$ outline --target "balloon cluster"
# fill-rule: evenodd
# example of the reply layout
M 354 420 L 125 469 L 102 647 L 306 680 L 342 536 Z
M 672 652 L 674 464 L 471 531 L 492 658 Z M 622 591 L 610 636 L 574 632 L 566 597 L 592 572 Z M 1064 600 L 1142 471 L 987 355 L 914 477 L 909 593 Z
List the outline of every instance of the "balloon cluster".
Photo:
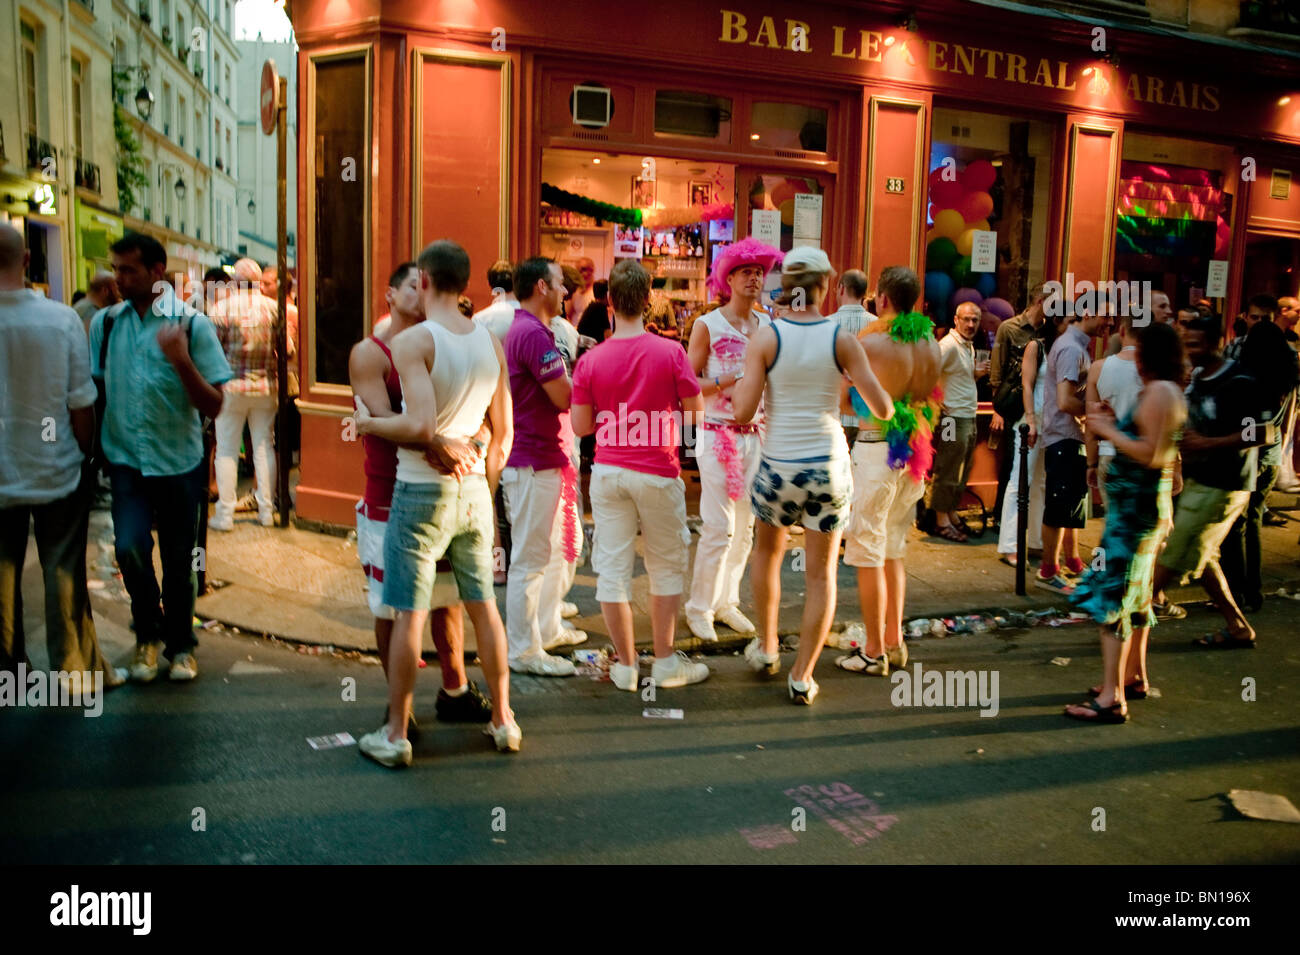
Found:
M 784 227 L 793 227 L 794 221 L 795 198 L 797 194 L 812 192 L 815 185 L 814 181 L 798 177 L 785 177 L 767 190 L 768 181 L 774 177 L 757 177 L 749 195 L 751 209 L 775 209 L 780 211 L 781 222 Z
M 997 171 L 989 160 L 979 159 L 968 163 L 962 171 L 951 178 L 945 178 L 945 172 L 953 168 L 951 164 L 941 164 L 930 173 L 928 181 L 930 201 L 929 216 L 933 224 L 927 235 L 925 294 L 937 321 L 946 323 L 958 304 L 970 301 L 995 314 L 1012 308 L 1001 298 L 989 298 L 997 291 L 995 273 L 973 273 L 971 255 L 976 232 L 989 230 L 988 217 L 995 207 L 989 191 L 996 180 Z

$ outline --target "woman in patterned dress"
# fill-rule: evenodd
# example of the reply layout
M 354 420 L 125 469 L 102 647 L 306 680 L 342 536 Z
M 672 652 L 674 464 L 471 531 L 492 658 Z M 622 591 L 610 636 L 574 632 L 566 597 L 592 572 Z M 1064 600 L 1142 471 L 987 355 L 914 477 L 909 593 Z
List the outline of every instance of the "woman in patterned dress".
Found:
M 1187 413 L 1181 387 L 1184 351 L 1178 333 L 1169 325 L 1152 323 L 1139 333 L 1136 359 L 1143 386 L 1137 406 L 1129 416 L 1118 422 L 1104 402 L 1088 407 L 1087 428 L 1099 437 L 1114 443 L 1117 453 L 1105 480 L 1109 501 L 1099 558 L 1077 586 L 1072 600 L 1099 624 L 1103 664 L 1103 682 L 1089 692 L 1093 699 L 1065 707 L 1066 717 L 1095 723 L 1122 723 L 1128 721 L 1127 700 L 1145 698 L 1148 688 L 1145 658 L 1150 626 L 1154 623 L 1152 585 L 1155 561 L 1165 525 L 1171 514 L 1171 488 L 1179 438 Z

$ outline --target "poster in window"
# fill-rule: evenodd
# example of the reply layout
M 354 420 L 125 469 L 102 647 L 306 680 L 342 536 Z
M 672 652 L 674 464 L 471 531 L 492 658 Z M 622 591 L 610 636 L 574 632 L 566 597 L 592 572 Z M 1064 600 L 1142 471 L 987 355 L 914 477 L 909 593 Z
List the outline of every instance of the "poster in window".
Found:
M 706 206 L 711 202 L 712 188 L 710 181 L 690 181 L 689 185 L 690 199 L 690 206 L 694 207 L 699 206 Z
M 632 179 L 632 207 L 639 209 L 654 209 L 656 202 L 656 181 L 637 177 Z

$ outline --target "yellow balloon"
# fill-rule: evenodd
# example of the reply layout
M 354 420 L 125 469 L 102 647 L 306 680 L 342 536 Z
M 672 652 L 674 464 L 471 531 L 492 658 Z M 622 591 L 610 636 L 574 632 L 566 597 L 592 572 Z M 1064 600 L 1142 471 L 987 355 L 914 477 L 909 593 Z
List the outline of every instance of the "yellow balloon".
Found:
M 976 230 L 973 228 L 963 230 L 955 241 L 958 252 L 963 256 L 967 256 L 971 255 Z
M 979 231 L 989 231 L 990 227 L 988 220 L 985 218 L 969 224 L 968 228 Z
M 791 198 L 779 204 L 780 217 L 783 225 L 792 227 L 794 220 L 794 212 L 795 200 Z
M 946 209 L 936 214 L 933 231 L 936 236 L 949 238 L 955 240 L 967 228 L 960 213 L 952 209 Z

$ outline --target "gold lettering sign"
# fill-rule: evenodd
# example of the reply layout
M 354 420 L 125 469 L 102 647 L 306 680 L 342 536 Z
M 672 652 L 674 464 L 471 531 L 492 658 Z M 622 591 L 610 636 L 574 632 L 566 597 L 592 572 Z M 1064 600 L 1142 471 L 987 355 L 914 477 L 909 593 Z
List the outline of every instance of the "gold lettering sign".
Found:
M 1078 90 L 1075 65 L 1063 60 L 1033 59 L 1017 53 L 957 43 L 908 37 L 887 49 L 883 32 L 858 28 L 856 38 L 851 28 L 841 25 L 831 25 L 830 57 L 859 60 L 868 63 L 881 63 L 886 53 L 913 67 L 923 63 L 932 71 L 1071 92 Z M 1115 89 L 1132 102 L 1211 112 L 1220 110 L 1219 87 L 1181 80 L 1167 82 L 1161 77 L 1097 66 L 1088 76 L 1087 91 L 1103 95 Z M 782 17 L 786 26 L 784 41 L 778 35 L 775 16 L 760 16 L 753 26 L 745 13 L 721 8 L 721 31 L 718 42 L 789 51 L 813 52 L 812 31 L 807 23 Z

